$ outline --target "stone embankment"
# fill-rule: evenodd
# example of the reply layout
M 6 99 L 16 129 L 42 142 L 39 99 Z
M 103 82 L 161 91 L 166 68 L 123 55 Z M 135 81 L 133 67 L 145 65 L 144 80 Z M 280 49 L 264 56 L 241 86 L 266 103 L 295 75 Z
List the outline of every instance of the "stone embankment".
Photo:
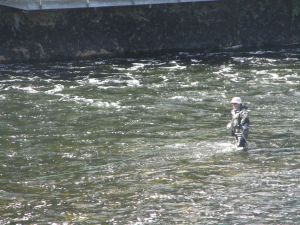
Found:
M 97 57 L 102 56 L 112 56 L 128 54 L 149 53 L 164 51 L 202 51 L 209 52 L 238 47 L 243 48 L 264 48 L 278 46 L 278 47 L 300 44 L 300 1 L 292 0 L 224 0 L 217 2 L 172 4 L 145 6 L 78 9 L 39 11 L 23 11 L 4 7 L 0 7 L 0 62 L 39 61 Z

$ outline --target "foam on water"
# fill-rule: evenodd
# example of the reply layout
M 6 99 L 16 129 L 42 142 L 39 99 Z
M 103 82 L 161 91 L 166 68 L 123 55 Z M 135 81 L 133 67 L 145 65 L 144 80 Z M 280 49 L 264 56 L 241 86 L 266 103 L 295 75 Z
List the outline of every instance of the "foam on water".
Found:
M 39 91 L 38 91 L 32 86 L 24 87 L 18 86 L 14 86 L 11 88 L 18 90 L 24 91 L 25 93 L 34 94 L 39 93 Z
M 46 91 L 45 92 L 46 94 L 50 94 L 51 95 L 56 94 L 63 91 L 65 87 L 63 86 L 65 85 L 60 84 L 56 84 L 58 85 L 55 85 L 53 89 Z
M 56 95 L 61 97 L 59 101 L 68 102 L 73 102 L 78 104 L 82 104 L 95 107 L 102 108 L 121 108 L 120 102 L 119 101 L 113 102 L 106 102 L 99 99 L 94 99 L 86 98 L 79 96 L 70 95 L 66 94 L 56 94 Z

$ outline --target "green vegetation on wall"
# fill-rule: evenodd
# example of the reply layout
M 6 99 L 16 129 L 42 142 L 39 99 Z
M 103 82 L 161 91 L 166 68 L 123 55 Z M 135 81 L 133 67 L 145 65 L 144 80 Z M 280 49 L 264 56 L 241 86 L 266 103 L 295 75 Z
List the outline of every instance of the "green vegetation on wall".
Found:
M 299 16 L 300 14 L 300 1 L 298 0 L 293 0 L 292 3 L 292 18 L 294 23 L 295 18 Z

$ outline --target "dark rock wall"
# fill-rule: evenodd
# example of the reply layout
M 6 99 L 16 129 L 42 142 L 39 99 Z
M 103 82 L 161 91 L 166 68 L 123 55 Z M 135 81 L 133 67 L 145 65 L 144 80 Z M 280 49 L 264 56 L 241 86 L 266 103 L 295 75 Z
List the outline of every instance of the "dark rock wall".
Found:
M 79 9 L 67 10 L 30 12 L 0 7 L 0 62 L 37 60 L 54 60 L 74 58 L 86 58 L 105 55 L 110 56 L 131 53 L 147 53 L 161 51 L 185 50 L 214 51 L 234 46 L 255 47 L 282 46 L 300 43 L 300 0 L 224 0 L 217 2 L 160 5 L 112 8 Z
M 238 28 L 239 36 L 239 42 L 246 46 L 277 46 L 295 44 L 299 42 L 300 38 L 300 30 L 296 28 L 300 25 L 299 17 L 296 15 L 293 16 L 293 8 L 300 4 L 300 0 L 286 0 L 274 0 L 252 1 L 244 0 L 240 1 L 239 24 Z

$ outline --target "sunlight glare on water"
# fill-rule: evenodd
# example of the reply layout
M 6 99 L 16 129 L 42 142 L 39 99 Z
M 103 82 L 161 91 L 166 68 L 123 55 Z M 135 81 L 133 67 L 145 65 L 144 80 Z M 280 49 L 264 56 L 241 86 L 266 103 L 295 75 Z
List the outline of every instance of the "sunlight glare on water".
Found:
M 0 163 L 0 224 L 297 224 L 299 220 L 299 118 L 300 114 L 299 95 L 300 54 L 295 50 L 265 52 L 197 54 L 184 53 L 139 59 L 129 58 L 32 64 L 9 64 L 0 66 L 0 104 L 1 110 Z M 234 96 L 241 96 L 250 109 L 251 119 L 251 129 L 248 152 L 235 149 L 233 139 L 225 128 L 230 118 L 230 99 Z

